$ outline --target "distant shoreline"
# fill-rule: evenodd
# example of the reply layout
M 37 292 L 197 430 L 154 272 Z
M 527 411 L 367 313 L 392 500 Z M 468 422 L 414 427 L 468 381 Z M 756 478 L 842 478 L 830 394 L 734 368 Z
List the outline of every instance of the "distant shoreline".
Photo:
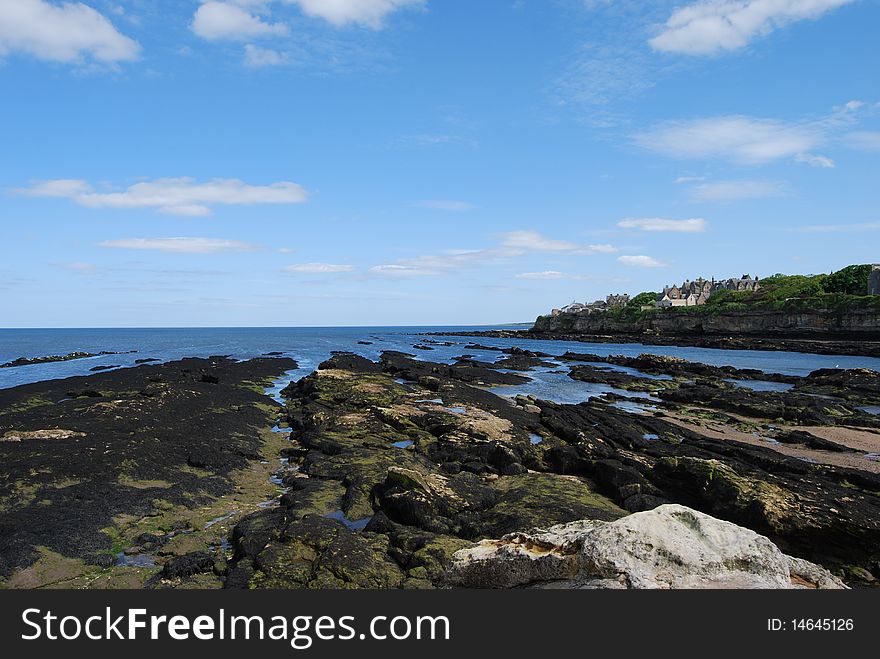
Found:
M 737 336 L 618 334 L 617 335 L 547 332 L 496 330 L 491 331 L 457 332 L 438 332 L 430 334 L 436 336 L 450 336 L 540 340 L 547 341 L 569 341 L 583 343 L 608 343 L 659 346 L 699 347 L 712 349 L 796 352 L 814 354 L 874 357 L 880 357 L 880 341 L 867 341 L 856 338 L 815 338 L 741 335 Z

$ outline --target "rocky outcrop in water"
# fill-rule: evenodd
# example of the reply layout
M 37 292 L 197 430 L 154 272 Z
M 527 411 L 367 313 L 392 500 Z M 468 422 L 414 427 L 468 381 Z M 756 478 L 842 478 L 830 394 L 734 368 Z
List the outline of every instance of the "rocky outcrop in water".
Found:
M 105 356 L 127 354 L 133 354 L 138 351 L 120 352 L 116 352 L 102 351 L 98 353 L 78 352 L 70 353 L 66 355 L 60 355 L 30 358 L 23 357 L 7 363 L 0 364 L 0 368 L 12 368 L 16 367 L 50 363 L 70 361 L 91 358 L 101 356 Z

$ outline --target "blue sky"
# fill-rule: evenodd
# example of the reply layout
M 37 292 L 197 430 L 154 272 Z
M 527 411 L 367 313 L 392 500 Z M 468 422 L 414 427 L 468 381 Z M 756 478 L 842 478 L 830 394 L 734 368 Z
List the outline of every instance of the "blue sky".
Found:
M 816 273 L 880 259 L 880 78 L 879 3 L 872 0 L 351 0 L 103 1 L 0 0 L 0 228 L 0 327 L 475 324 L 528 321 L 551 308 L 612 293 L 654 290 L 687 277 Z

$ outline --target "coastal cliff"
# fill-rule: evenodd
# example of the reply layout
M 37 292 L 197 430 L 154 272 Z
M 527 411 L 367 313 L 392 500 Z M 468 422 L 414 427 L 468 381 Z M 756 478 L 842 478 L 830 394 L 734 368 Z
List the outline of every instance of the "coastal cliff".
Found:
M 873 309 L 856 310 L 843 313 L 827 310 L 798 312 L 769 310 L 737 311 L 718 313 L 697 313 L 672 309 L 644 314 L 633 320 L 607 314 L 563 314 L 539 317 L 531 331 L 536 334 L 633 335 L 709 336 L 736 335 L 740 336 L 880 340 L 880 311 Z

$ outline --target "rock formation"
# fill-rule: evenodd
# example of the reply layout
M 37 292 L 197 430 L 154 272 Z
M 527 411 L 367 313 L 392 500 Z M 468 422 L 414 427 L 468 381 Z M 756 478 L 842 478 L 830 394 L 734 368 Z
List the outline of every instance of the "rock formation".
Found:
M 513 533 L 499 540 L 484 541 L 474 548 L 461 550 L 454 555 L 446 581 L 453 587 L 482 588 L 532 587 L 536 588 L 731 589 L 846 588 L 844 584 L 825 569 L 803 560 L 786 556 L 768 539 L 750 530 L 679 505 L 664 505 L 654 510 L 635 514 L 612 522 L 584 520 L 526 533 Z

